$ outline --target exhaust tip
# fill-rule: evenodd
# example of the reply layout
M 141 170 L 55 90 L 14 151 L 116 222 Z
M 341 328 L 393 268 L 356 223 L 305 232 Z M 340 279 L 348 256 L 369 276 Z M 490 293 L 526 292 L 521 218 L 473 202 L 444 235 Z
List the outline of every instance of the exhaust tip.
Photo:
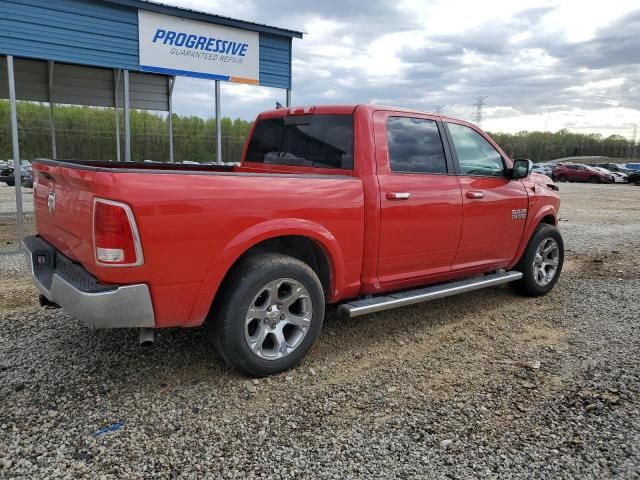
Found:
M 56 309 L 61 307 L 57 304 L 47 299 L 44 295 L 40 294 L 39 295 L 39 302 L 40 306 L 45 308 L 46 309 Z
M 155 329 L 151 328 L 141 328 L 139 338 L 139 345 L 146 348 L 154 346 L 155 336 Z

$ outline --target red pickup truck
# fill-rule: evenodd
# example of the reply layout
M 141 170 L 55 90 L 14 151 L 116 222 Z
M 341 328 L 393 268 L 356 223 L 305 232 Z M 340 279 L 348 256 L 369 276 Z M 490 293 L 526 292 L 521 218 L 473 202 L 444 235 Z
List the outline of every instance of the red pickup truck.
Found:
M 413 111 L 367 105 L 279 109 L 259 114 L 245 146 L 241 166 L 232 168 L 191 165 L 37 160 L 33 164 L 37 235 L 24 239 L 27 261 L 44 304 L 57 304 L 92 327 L 140 327 L 142 339 L 153 339 L 154 328 L 205 326 L 216 349 L 230 365 L 249 375 L 262 376 L 286 370 L 300 361 L 320 334 L 326 303 L 339 304 L 339 312 L 355 316 L 510 282 L 525 295 L 543 295 L 557 282 L 563 263 L 563 241 L 556 227 L 560 202 L 550 178 L 532 173 L 530 160 L 511 160 L 484 132 L 464 121 Z

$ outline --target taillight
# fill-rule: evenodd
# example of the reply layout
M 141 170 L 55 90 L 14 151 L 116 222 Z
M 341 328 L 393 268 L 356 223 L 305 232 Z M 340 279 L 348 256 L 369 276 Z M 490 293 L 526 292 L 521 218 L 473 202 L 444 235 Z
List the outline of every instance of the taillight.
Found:
M 97 198 L 94 201 L 93 225 L 94 231 L 94 249 L 97 263 L 106 266 L 138 266 L 143 264 L 142 250 L 134 216 L 129 206 L 123 203 Z

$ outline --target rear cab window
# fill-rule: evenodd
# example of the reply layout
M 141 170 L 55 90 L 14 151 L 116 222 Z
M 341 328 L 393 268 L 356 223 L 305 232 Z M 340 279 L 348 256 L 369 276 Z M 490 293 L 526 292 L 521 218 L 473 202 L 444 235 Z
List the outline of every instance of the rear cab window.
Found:
M 354 170 L 353 144 L 354 138 L 353 115 L 341 114 L 293 115 L 284 117 L 259 119 L 250 140 L 245 159 L 246 162 L 267 165 L 298 166 L 331 169 Z

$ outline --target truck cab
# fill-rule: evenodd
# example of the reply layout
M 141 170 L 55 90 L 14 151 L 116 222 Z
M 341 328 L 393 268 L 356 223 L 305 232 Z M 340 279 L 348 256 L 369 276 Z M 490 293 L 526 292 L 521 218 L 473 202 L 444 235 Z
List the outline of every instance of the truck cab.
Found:
M 365 223 L 365 260 L 371 257 L 376 265 L 364 265 L 364 270 L 372 272 L 370 277 L 363 278 L 362 294 L 421 284 L 427 281 L 447 280 L 455 272 L 474 272 L 512 267 L 527 224 L 530 200 L 535 211 L 542 196 L 547 207 L 536 212 L 545 222 L 555 224 L 560 201 L 545 177 L 534 175 L 524 180 L 512 178 L 513 163 L 493 140 L 472 124 L 456 119 L 413 111 L 373 106 L 335 107 L 310 107 L 289 110 L 279 109 L 260 115 L 251 133 L 242 164 L 246 170 L 276 172 L 301 171 L 326 174 L 353 175 L 363 180 L 366 205 L 371 209 Z M 305 136 L 310 131 L 321 138 L 324 150 L 316 152 Z M 336 148 L 334 158 L 327 164 L 326 144 Z M 311 152 L 317 154 L 321 161 L 301 158 Z

